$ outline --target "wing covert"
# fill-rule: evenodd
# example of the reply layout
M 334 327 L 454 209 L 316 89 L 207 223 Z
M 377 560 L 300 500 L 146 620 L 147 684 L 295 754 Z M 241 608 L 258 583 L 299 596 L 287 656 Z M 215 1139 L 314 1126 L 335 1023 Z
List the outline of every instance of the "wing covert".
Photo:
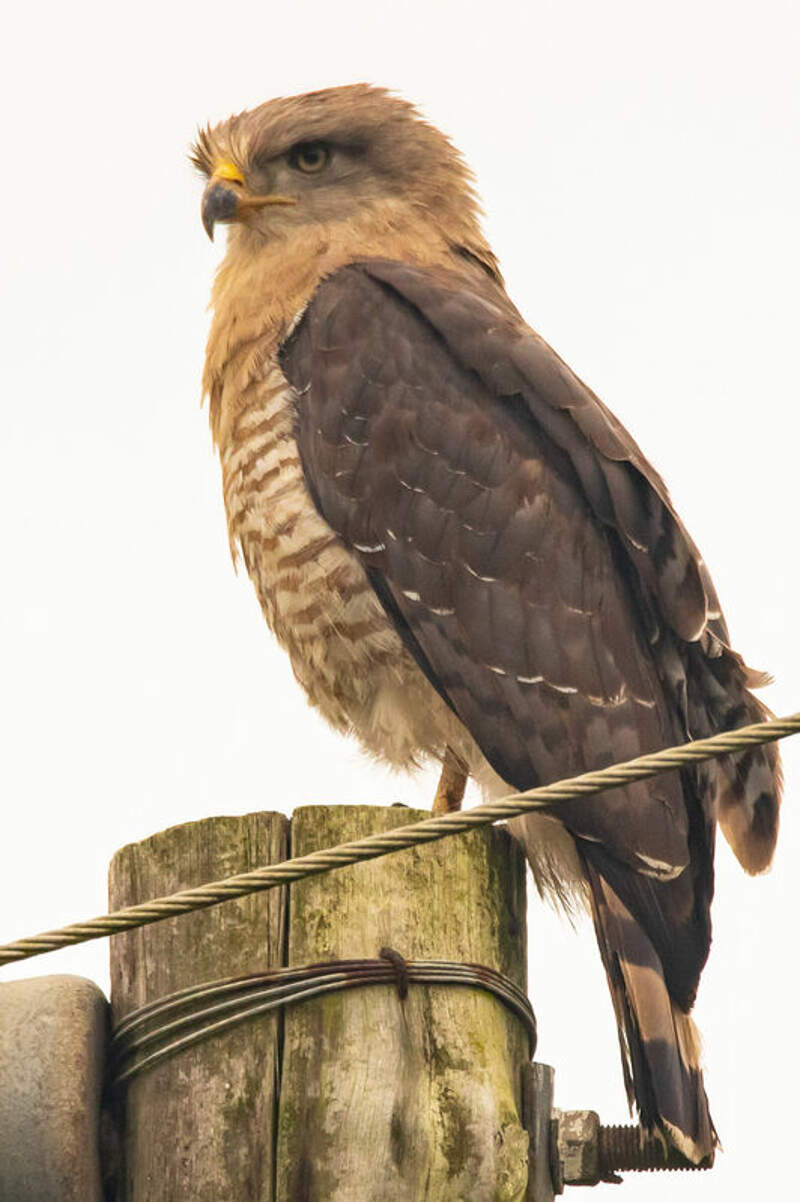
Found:
M 565 411 L 541 422 L 521 392 L 519 368 L 501 354 L 507 327 L 516 313 L 510 305 L 468 293 L 473 322 L 469 329 L 450 273 L 410 271 L 418 288 L 428 274 L 429 310 L 453 305 L 456 316 L 442 320 L 384 278 L 402 265 L 368 264 L 342 269 L 322 285 L 282 355 L 284 370 L 298 393 L 297 434 L 304 470 L 321 514 L 363 562 L 382 597 L 413 633 L 412 652 L 475 738 L 500 777 L 520 788 L 643 753 L 681 737 L 653 663 L 635 599 L 626 587 L 612 521 L 623 500 L 613 502 L 592 442 L 578 455 L 564 434 Z M 604 843 L 619 858 L 641 869 L 644 857 L 671 873 L 688 863 L 686 810 L 680 779 L 674 775 L 654 786 L 609 792 L 602 807 L 572 802 L 564 819 L 575 834 Z M 463 362 L 452 347 L 458 322 L 461 344 L 471 346 L 484 369 Z M 609 421 L 605 443 L 621 453 L 621 436 Z M 560 370 L 546 364 L 555 386 L 563 387 Z M 520 356 L 517 332 L 508 344 Z M 493 336 L 494 351 L 477 346 Z M 598 498 L 596 507 L 586 497 L 591 487 Z

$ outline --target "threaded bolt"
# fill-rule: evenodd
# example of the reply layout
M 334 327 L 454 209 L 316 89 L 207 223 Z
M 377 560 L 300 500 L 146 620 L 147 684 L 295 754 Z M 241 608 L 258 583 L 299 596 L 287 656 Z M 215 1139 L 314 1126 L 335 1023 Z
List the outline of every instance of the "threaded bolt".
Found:
M 636 1125 L 615 1125 L 607 1126 L 600 1124 L 598 1132 L 598 1168 L 601 1178 L 614 1172 L 627 1171 L 684 1171 L 711 1168 L 713 1157 L 697 1165 L 687 1160 L 675 1149 Z
M 559 1185 L 593 1185 L 603 1181 L 619 1181 L 618 1173 L 633 1171 L 676 1171 L 711 1168 L 713 1156 L 700 1165 L 693 1164 L 655 1135 L 649 1134 L 637 1125 L 603 1126 L 595 1111 L 556 1111 L 557 1121 L 555 1125 L 556 1159 L 560 1166 Z

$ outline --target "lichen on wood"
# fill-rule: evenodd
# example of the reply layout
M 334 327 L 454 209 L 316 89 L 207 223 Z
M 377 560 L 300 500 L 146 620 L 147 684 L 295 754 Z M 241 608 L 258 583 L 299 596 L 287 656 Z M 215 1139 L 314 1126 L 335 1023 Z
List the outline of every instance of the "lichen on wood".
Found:
M 528 1138 L 521 1121 L 521 1070 L 528 1057 L 527 1037 L 519 1020 L 494 998 L 475 988 L 412 985 L 404 1001 L 396 988 L 380 986 L 334 994 L 290 1008 L 285 1015 L 283 1062 L 278 1124 L 277 1202 L 409 1202 L 522 1202 L 526 1191 Z M 438 959 L 486 964 L 525 987 L 525 871 L 521 851 L 505 829 L 487 829 L 292 884 L 290 902 L 288 963 L 293 965 L 337 958 L 376 957 L 387 944 L 409 959 Z M 294 856 L 418 820 L 426 815 L 406 808 L 304 807 L 292 817 L 292 851 Z
M 175 1055 L 130 1082 L 117 1099 L 124 1163 L 119 1202 L 274 1202 L 275 1111 L 279 1062 L 279 1017 L 267 1014 Z M 284 961 L 285 889 L 253 895 L 113 937 L 111 951 L 113 1018 L 117 1023 L 130 1011 L 180 989 L 218 979 L 281 967 Z M 108 873 L 111 910 L 288 858 L 288 820 L 280 814 L 256 813 L 237 817 L 212 818 L 172 828 L 118 851 Z

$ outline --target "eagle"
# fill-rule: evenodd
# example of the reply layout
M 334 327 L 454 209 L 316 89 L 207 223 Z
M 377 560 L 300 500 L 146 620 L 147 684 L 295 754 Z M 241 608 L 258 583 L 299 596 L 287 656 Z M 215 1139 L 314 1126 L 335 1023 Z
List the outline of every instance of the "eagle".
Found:
M 204 375 L 232 551 L 240 553 L 266 618 L 311 703 L 336 730 L 355 736 L 369 755 L 400 769 L 431 759 L 442 764 L 434 811 L 457 809 L 470 775 L 491 799 L 763 719 L 769 712 L 749 691 L 766 681 L 734 651 L 708 569 L 671 503 L 666 486 L 622 424 L 525 321 L 506 294 L 498 263 L 482 232 L 472 174 L 454 145 L 406 100 L 376 86 L 357 84 L 272 100 L 200 131 L 191 158 L 206 180 L 201 219 L 210 237 L 219 222 L 229 225 L 227 251 L 215 277 Z M 776 846 L 781 785 L 778 752 L 769 745 L 513 820 L 541 893 L 590 911 L 617 1019 L 626 1090 L 644 1128 L 656 1132 L 694 1164 L 712 1160 L 717 1139 L 703 1084 L 698 1036 L 690 1014 L 710 944 L 716 822 L 747 873 L 765 870 Z

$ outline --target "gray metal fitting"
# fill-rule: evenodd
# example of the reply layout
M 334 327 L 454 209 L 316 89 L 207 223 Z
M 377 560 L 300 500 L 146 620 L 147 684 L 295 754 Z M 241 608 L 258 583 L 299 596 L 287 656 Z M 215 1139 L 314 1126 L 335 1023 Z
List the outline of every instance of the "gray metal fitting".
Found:
M 593 1185 L 603 1182 L 620 1182 L 619 1171 L 685 1171 L 711 1168 L 713 1157 L 699 1165 L 690 1162 L 656 1135 L 649 1134 L 637 1125 L 603 1126 L 596 1112 L 589 1110 L 554 1111 L 556 1118 L 556 1159 L 560 1162 L 563 1181 L 565 1185 Z

